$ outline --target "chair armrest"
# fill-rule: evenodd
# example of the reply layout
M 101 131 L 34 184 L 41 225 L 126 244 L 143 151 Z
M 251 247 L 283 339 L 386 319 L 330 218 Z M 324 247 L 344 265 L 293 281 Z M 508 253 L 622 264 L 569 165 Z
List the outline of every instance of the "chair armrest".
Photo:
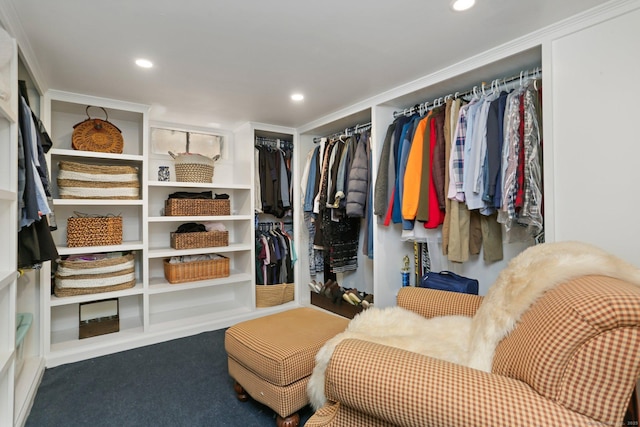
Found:
M 477 309 L 483 300 L 483 296 L 461 293 L 444 291 L 417 287 L 402 287 L 398 293 L 397 298 L 397 305 L 404 308 L 415 312 L 428 318 L 441 316 L 458 315 L 473 317 Z
M 361 413 L 363 418 L 376 418 L 398 426 L 501 426 L 546 426 L 555 425 L 588 426 L 601 425 L 594 420 L 567 409 L 541 396 L 523 382 L 503 376 L 489 373 L 399 349 L 360 340 L 346 339 L 337 346 L 326 371 L 325 390 L 329 402 L 337 402 L 350 412 Z

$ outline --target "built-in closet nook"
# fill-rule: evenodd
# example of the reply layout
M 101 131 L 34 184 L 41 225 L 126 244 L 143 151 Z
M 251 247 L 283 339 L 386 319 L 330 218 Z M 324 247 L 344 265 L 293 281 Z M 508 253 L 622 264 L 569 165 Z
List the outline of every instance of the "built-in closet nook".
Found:
M 256 307 L 262 308 L 280 305 L 293 300 L 295 295 L 294 273 L 297 256 L 293 234 L 293 171 L 292 167 L 293 153 L 293 135 L 281 135 L 262 131 L 255 134 L 254 168 L 255 178 L 254 188 L 255 224 L 255 263 Z
M 151 121 L 150 105 L 42 88 L 30 69 L 28 48 L 19 44 L 11 12 L 0 9 L 0 22 L 9 34 L 10 55 L 0 52 L 0 231 L 4 239 L 0 260 L 0 426 L 24 424 L 45 368 L 217 329 L 300 306 L 314 305 L 350 317 L 363 307 L 324 297 L 313 289 L 331 280 L 343 287 L 373 296 L 374 307 L 394 306 L 405 256 L 411 260 L 411 286 L 427 271 L 449 270 L 478 280 L 482 296 L 511 258 L 540 241 L 588 240 L 636 265 L 640 266 L 638 204 L 630 191 L 638 180 L 638 144 L 633 143 L 639 108 L 634 96 L 621 96 L 640 68 L 636 44 L 640 37 L 640 0 L 616 0 L 478 54 L 295 128 L 251 122 L 230 130 Z M 19 264 L 17 248 L 25 194 L 18 173 L 25 152 L 17 147 L 23 118 L 30 118 L 30 130 L 40 141 L 49 187 L 41 186 L 43 221 L 38 225 L 51 234 L 52 250 L 67 264 L 89 255 L 92 261 L 123 263 L 122 280 L 109 280 L 107 288 L 80 292 L 64 278 L 66 265 L 41 259 Z M 118 128 L 124 140 L 123 153 L 103 153 L 73 149 L 72 131 L 89 116 L 106 119 Z M 176 181 L 176 160 L 169 152 L 204 152 L 214 160 L 212 183 Z M 83 339 L 81 315 L 92 303 L 115 303 L 117 329 Z M 68 241 L 78 219 L 103 218 L 108 226 L 121 226 L 121 241 L 105 231 L 101 247 L 81 239 Z M 114 189 L 92 185 L 89 193 L 75 193 L 69 181 L 103 167 L 119 171 L 123 182 Z M 207 229 L 219 233 L 214 243 L 181 246 L 177 233 Z M 212 212 L 172 211 L 182 200 L 203 198 L 216 207 Z M 205 276 L 185 277 L 180 264 L 190 260 L 209 260 Z M 21 320 L 31 322 L 20 346 L 16 345 Z M 374 67 L 386 57 L 368 57 L 366 66 Z M 30 100 L 22 102 L 19 80 Z

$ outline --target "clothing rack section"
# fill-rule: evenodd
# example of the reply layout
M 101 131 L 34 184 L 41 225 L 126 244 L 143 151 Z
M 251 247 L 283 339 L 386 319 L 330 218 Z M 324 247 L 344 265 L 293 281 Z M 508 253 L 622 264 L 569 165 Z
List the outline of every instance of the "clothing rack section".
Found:
M 431 102 L 427 101 L 393 113 L 394 119 L 403 115 L 408 116 L 415 114 L 419 114 L 423 115 L 428 111 L 443 105 L 449 99 L 455 99 L 462 98 L 468 100 L 469 97 L 477 97 L 489 95 L 495 92 L 505 91 L 508 92 L 514 89 L 515 87 L 524 85 L 527 81 L 541 77 L 542 71 L 542 67 L 537 67 L 533 69 L 521 71 L 519 75 L 515 75 L 508 78 L 496 79 L 492 80 L 489 86 L 484 82 L 469 89 L 461 92 L 457 92 L 433 99 Z
M 381 225 L 402 224 L 401 240 L 422 243 L 441 239 L 441 252 L 429 251 L 431 262 L 438 261 L 442 254 L 448 261 L 460 263 L 468 261 L 471 255 L 483 254 L 483 260 L 487 263 L 503 260 L 503 242 L 540 242 L 544 240 L 542 168 L 542 87 L 540 77 L 541 69 L 537 68 L 508 79 L 494 80 L 488 88 L 483 85 L 435 100 L 431 107 L 426 104 L 394 114 L 395 118 L 387 130 L 381 151 L 374 189 L 374 213 Z
M 358 124 L 354 126 L 346 128 L 344 131 L 335 133 L 325 137 L 317 137 L 313 139 L 313 143 L 318 143 L 324 140 L 329 140 L 336 139 L 342 137 L 352 136 L 352 135 L 361 133 L 367 131 L 371 130 L 371 122 L 362 124 Z
M 256 259 L 256 284 L 261 285 L 269 285 L 294 282 L 294 264 L 297 259 L 295 248 L 291 232 L 285 229 L 285 225 L 291 225 L 293 221 L 284 221 L 280 222 L 258 222 L 255 235 Z
M 336 279 L 336 274 L 356 271 L 358 267 L 359 246 L 361 231 L 365 234 L 364 244 L 361 249 L 361 254 L 373 259 L 372 220 L 373 216 L 370 191 L 371 177 L 370 122 L 346 128 L 344 132 L 337 133 L 317 140 L 318 144 L 310 150 L 307 156 L 301 182 L 304 217 L 309 236 L 308 256 L 311 276 L 315 278 L 319 274 L 323 275 L 323 282 Z
M 280 139 L 276 139 L 256 136 L 254 152 L 255 158 L 255 201 L 255 211 L 259 214 L 269 214 L 279 218 L 292 216 L 293 203 L 292 168 L 293 142 Z
M 256 136 L 255 141 L 255 147 L 261 147 L 268 148 L 274 150 L 279 150 L 293 151 L 293 142 L 287 140 L 276 138 L 270 138 L 266 137 Z

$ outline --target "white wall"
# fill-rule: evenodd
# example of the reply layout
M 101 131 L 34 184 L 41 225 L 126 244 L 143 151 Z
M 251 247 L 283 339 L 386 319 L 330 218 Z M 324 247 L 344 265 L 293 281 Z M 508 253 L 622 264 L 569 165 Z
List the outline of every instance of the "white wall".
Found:
M 635 264 L 640 266 L 640 220 L 638 211 L 640 207 L 638 186 L 640 182 L 640 104 L 635 93 L 640 60 L 637 44 L 640 39 L 640 9 L 567 35 L 551 42 L 552 68 L 552 99 L 554 176 L 553 183 L 553 214 L 556 240 L 581 240 L 595 244 Z

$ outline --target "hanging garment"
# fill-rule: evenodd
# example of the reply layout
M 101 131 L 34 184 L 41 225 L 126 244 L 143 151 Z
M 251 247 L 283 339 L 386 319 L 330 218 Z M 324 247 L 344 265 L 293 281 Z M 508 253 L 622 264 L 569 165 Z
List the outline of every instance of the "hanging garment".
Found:
M 420 118 L 418 115 L 414 115 L 404 126 L 400 137 L 401 141 L 398 148 L 398 155 L 396 173 L 396 186 L 394 196 L 394 204 L 392 210 L 392 219 L 393 223 L 402 223 L 402 200 L 404 193 L 404 176 L 406 171 L 406 167 L 413 138 L 416 128 Z M 407 225 L 404 223 L 403 227 Z
M 458 113 L 460 105 L 460 100 L 448 99 L 445 103 L 445 120 L 443 128 L 445 140 L 445 162 L 446 168 L 444 188 L 445 196 L 445 217 L 442 229 L 442 254 L 446 256 L 448 253 L 449 239 L 451 219 L 451 200 L 447 197 L 450 184 L 450 179 L 449 166 L 452 148 L 452 143 L 455 131 L 455 119 Z
M 430 129 L 429 136 L 430 143 L 429 144 L 429 169 L 423 171 L 423 177 L 426 173 L 430 176 L 428 190 L 428 194 L 427 198 L 428 202 L 427 206 L 428 212 L 428 219 L 424 223 L 424 228 L 434 229 L 441 225 L 444 221 L 444 212 L 440 208 L 437 197 L 437 193 L 435 188 L 436 182 L 433 178 L 433 157 L 435 152 L 435 148 L 437 140 L 437 132 L 436 127 L 438 122 L 435 118 L 435 114 L 440 114 L 444 112 L 440 111 L 437 111 L 429 122 Z M 419 206 L 419 213 L 420 211 L 420 204 Z
M 409 117 L 402 116 L 397 119 L 396 126 L 393 136 L 393 164 L 389 164 L 390 176 L 392 170 L 394 179 L 389 196 L 389 202 L 387 206 L 387 210 L 385 214 L 384 225 L 387 226 L 392 222 L 397 223 L 401 221 L 401 215 L 399 203 L 399 180 L 404 178 L 399 172 L 399 165 L 401 153 L 402 141 L 407 128 L 407 125 L 415 116 Z M 398 211 L 398 216 L 394 217 L 394 212 Z
M 511 92 L 508 97 L 505 110 L 504 129 L 505 127 L 502 157 L 502 188 L 503 190 L 501 208 L 498 216 L 498 221 L 504 224 L 509 234 L 516 217 L 515 201 L 517 190 L 517 180 L 516 176 L 517 172 L 520 146 L 520 135 L 519 131 L 520 123 L 520 97 L 522 90 L 518 89 Z
M 349 190 L 349 178 L 356 151 L 357 143 L 356 138 L 348 138 L 343 149 L 341 157 L 339 162 L 338 171 L 336 179 L 336 186 L 335 197 L 331 207 L 336 208 L 340 208 L 345 209 L 347 204 L 346 200 L 346 196 Z
M 439 108 L 434 114 L 434 118 L 435 144 L 433 148 L 432 159 L 432 176 L 434 183 L 434 187 L 438 204 L 438 208 L 443 212 L 445 211 L 445 200 L 446 196 L 445 181 L 445 175 L 448 175 L 447 165 L 445 159 L 445 137 L 444 133 L 445 117 L 446 112 L 444 108 Z
M 48 171 L 42 141 L 51 141 L 44 131 L 34 119 L 34 115 L 24 97 L 20 95 L 18 138 L 18 162 L 19 192 L 18 214 L 20 222 L 20 227 L 18 235 L 18 267 L 32 267 L 40 264 L 45 261 L 56 260 L 59 256 L 51 234 L 51 229 L 47 216 L 52 213 L 48 200 L 51 196 L 49 189 Z M 47 144 L 47 149 L 51 147 Z
M 349 217 L 359 218 L 365 216 L 365 210 L 369 191 L 368 190 L 369 183 L 368 179 L 369 173 L 368 156 L 369 158 L 368 133 L 363 133 L 358 140 L 354 159 L 349 172 L 347 189 L 346 206 L 346 215 Z
M 504 111 L 504 104 L 503 100 L 506 100 L 507 93 L 501 93 L 499 97 L 491 102 L 489 109 L 487 120 L 486 130 L 487 152 L 485 164 L 483 165 L 486 175 L 483 192 L 483 200 L 489 205 L 495 208 L 495 202 L 494 198 L 499 189 L 498 182 L 500 169 L 502 148 L 503 143 L 502 138 L 502 132 Z M 502 109 L 500 108 L 501 102 L 503 105 Z
M 423 118 L 417 124 L 408 158 L 404 176 L 403 175 L 404 185 L 402 212 L 402 216 L 404 220 L 413 222 L 416 217 L 420 195 L 423 167 L 422 168 L 423 157 L 425 129 L 432 113 L 430 112 Z
M 467 124 L 467 137 L 465 143 L 465 157 L 463 175 L 465 199 L 467 206 L 470 210 L 480 209 L 482 213 L 487 207 L 486 203 L 482 200 L 483 180 L 483 176 L 481 168 L 486 152 L 486 125 L 490 101 L 486 96 L 470 107 L 469 112 L 469 118 Z
M 261 191 L 263 187 L 262 180 L 263 179 L 260 173 L 260 153 L 258 149 L 254 147 L 254 204 L 256 213 L 262 213 L 262 195 Z
M 524 182 L 523 203 L 518 218 L 518 223 L 527 227 L 530 235 L 534 237 L 541 233 L 543 228 L 542 207 L 542 176 L 540 134 L 538 116 L 536 109 L 536 101 L 538 97 L 532 82 L 527 88 L 525 92 L 523 101 L 524 107 Z
M 448 198 L 464 203 L 464 177 L 465 147 L 467 131 L 468 116 L 469 108 L 473 105 L 474 101 L 460 107 L 456 127 L 455 133 L 449 165 L 450 183 L 448 193 Z
M 291 188 L 290 181 L 291 172 L 287 161 L 283 151 L 278 149 L 276 150 L 266 147 L 257 147 L 259 152 L 259 163 L 261 206 L 261 212 L 273 215 L 280 219 L 289 213 L 291 207 L 290 188 Z
M 390 175 L 389 166 L 391 162 L 391 150 L 393 143 L 393 136 L 396 126 L 395 120 L 387 129 L 381 152 L 375 184 L 374 197 L 375 204 L 373 211 L 374 215 L 379 216 L 384 216 L 387 209 L 387 203 L 389 199 L 389 183 L 392 182 Z

